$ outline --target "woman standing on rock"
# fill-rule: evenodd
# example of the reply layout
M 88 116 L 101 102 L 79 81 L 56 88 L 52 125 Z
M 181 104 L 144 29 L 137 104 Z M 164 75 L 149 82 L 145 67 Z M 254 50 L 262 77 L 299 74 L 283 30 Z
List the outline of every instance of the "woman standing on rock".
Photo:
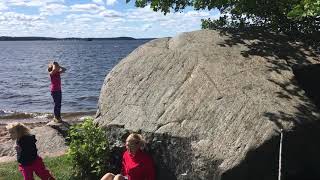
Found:
M 66 70 L 66 69 L 58 64 L 58 62 L 53 61 L 55 62 L 49 64 L 48 67 L 48 71 L 50 76 L 51 82 L 50 88 L 52 99 L 53 97 L 54 105 L 54 121 L 57 122 L 62 122 L 61 113 L 61 102 L 62 98 L 61 83 L 61 78 L 60 74 L 65 72 Z
M 101 180 L 155 180 L 155 173 L 154 164 L 151 156 L 144 152 L 142 149 L 145 145 L 145 141 L 144 140 L 140 134 L 132 133 L 127 137 L 126 142 L 126 150 L 123 155 L 122 162 L 122 170 L 121 174 L 115 175 L 111 173 L 108 173 L 101 178 Z
M 46 168 L 41 157 L 39 157 L 37 153 L 36 141 L 35 135 L 30 134 L 30 130 L 24 124 L 20 123 L 13 123 L 7 125 L 6 128 L 9 132 L 11 139 L 16 140 L 16 147 L 15 147 L 17 154 L 17 158 L 19 170 L 22 174 L 24 178 L 24 180 L 33 180 L 33 173 L 35 172 L 37 176 L 38 176 L 43 180 L 54 180 L 54 178 Z

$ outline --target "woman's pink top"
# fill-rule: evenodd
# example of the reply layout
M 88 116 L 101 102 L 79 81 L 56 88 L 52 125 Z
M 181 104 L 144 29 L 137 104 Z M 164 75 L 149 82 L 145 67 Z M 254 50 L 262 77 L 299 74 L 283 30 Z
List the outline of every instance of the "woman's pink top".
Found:
M 122 175 L 128 177 L 128 180 L 155 180 L 155 170 L 153 161 L 150 155 L 140 150 L 134 155 L 129 152 L 130 151 L 126 151 L 123 155 L 122 164 Z
M 56 91 L 61 91 L 61 81 L 60 72 L 56 72 L 58 73 L 50 74 L 51 81 L 50 90 L 51 92 Z

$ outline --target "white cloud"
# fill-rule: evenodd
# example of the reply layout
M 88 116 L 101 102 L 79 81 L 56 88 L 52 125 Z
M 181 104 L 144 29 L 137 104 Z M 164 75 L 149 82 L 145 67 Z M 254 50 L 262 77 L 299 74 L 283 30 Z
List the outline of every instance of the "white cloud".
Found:
M 188 17 L 205 17 L 210 15 L 210 13 L 206 11 L 207 12 L 201 11 L 189 11 L 183 14 Z
M 68 7 L 62 4 L 50 4 L 45 6 L 44 6 L 40 8 L 39 9 L 39 10 L 41 14 L 42 15 L 46 15 L 44 16 L 50 15 L 48 16 L 53 15 L 59 15 L 67 11 L 68 9 Z
M 117 0 L 106 0 L 106 4 L 110 6 L 115 5 L 113 4 L 117 3 Z
M 1 2 L 0 3 L 0 11 L 7 10 L 8 8 L 5 3 Z
M 33 7 L 31 6 L 37 7 L 44 6 L 50 3 L 64 3 L 64 0 L 5 0 L 5 2 L 6 2 L 8 6 L 20 6 Z
M 160 12 L 155 12 L 149 7 L 144 8 L 132 9 L 127 10 L 126 17 L 127 23 L 134 24 L 142 24 L 142 25 L 139 31 L 144 31 L 143 36 L 148 37 L 155 37 L 172 36 L 178 33 L 187 31 L 191 31 L 200 29 L 201 25 L 201 19 L 207 18 L 216 19 L 221 15 L 217 12 L 211 11 L 212 12 L 206 11 L 187 11 L 179 13 L 171 13 L 164 15 Z
M 208 18 L 215 19 L 221 14 L 211 11 L 199 11 L 187 10 L 181 13 L 170 13 L 165 16 L 160 12 L 155 12 L 148 6 L 144 8 L 125 9 L 120 11 L 117 11 L 110 8 L 106 9 L 105 4 L 106 0 L 93 0 L 88 4 L 72 4 L 68 6 L 61 0 L 0 0 L 0 36 L 5 35 L 22 36 L 26 35 L 39 36 L 64 37 L 114 37 L 121 36 L 144 37 L 162 37 L 173 36 L 179 32 L 196 30 L 200 29 L 201 19 Z M 25 6 L 26 11 L 23 13 L 14 12 L 16 5 Z M 31 11 L 26 10 L 32 6 Z
M 105 10 L 105 7 L 103 6 L 99 6 L 96 4 L 77 4 L 70 6 L 71 10 L 69 11 L 74 12 L 81 12 L 94 13 L 98 13 Z
M 105 10 L 101 12 L 98 14 L 104 17 L 122 17 L 123 15 L 123 14 L 117 11 L 113 10 Z
M 8 21 L 12 21 L 12 22 L 16 21 L 20 22 L 19 21 L 31 22 L 34 21 L 38 21 L 43 20 L 43 18 L 39 16 L 35 15 L 28 15 L 12 12 L 6 12 L 5 14 L 4 12 L 2 16 Z
M 201 19 L 206 18 L 216 19 L 221 15 L 219 14 L 215 15 L 217 16 L 213 16 L 207 11 L 192 11 L 177 13 L 170 13 L 166 15 L 160 12 L 154 12 L 151 8 L 150 10 L 150 6 L 144 7 L 146 8 L 130 9 L 126 14 L 126 16 L 130 22 L 134 22 L 153 23 L 157 23 L 162 25 L 171 24 L 169 25 L 180 24 L 189 24 L 197 22 L 200 23 Z
M 152 28 L 152 24 L 145 24 L 144 26 L 143 24 L 142 31 L 146 31 Z
M 7 0 L 7 4 L 10 6 L 42 6 L 44 3 L 39 0 L 36 1 L 34 0 L 29 1 L 31 0 Z
M 93 3 L 100 5 L 104 5 L 104 4 L 103 0 L 92 0 Z
M 135 21 L 152 22 L 159 21 L 161 19 L 168 19 L 168 16 L 164 16 L 163 14 L 159 12 L 155 12 L 150 9 L 149 7 L 144 7 L 146 8 L 130 9 L 128 10 L 126 14 L 127 17 L 129 21 Z
M 19 13 L 11 12 L 5 12 L 0 14 L 1 15 L 0 22 L 0 35 L 22 36 L 29 36 L 38 33 L 37 31 L 37 27 L 39 27 L 39 26 L 44 19 L 42 17 L 35 15 L 27 15 Z
M 94 19 L 99 18 L 103 18 L 98 14 L 70 14 L 66 16 L 66 20 L 73 21 L 77 20 L 75 19 L 87 18 Z
M 45 1 L 47 3 L 63 3 L 66 1 L 64 0 L 42 0 Z

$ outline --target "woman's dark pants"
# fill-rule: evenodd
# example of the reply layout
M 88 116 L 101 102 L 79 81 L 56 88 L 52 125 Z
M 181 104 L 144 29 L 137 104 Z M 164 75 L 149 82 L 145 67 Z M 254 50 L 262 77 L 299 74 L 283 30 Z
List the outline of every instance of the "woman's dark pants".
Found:
M 51 94 L 52 98 L 53 96 L 54 104 L 54 115 L 56 119 L 61 120 L 61 108 L 62 92 L 60 91 L 52 91 Z

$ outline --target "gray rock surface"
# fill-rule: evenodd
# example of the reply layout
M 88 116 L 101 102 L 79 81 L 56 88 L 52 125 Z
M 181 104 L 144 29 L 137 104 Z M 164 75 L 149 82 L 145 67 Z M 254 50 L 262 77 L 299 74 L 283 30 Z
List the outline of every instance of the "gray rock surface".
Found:
M 51 128 L 55 129 L 64 137 L 66 137 L 68 134 L 69 129 L 71 125 L 68 122 L 64 121 L 60 122 L 51 121 L 45 125 L 52 127 Z
M 319 60 L 319 56 L 310 49 L 306 50 L 301 44 L 288 41 L 285 36 L 274 35 L 222 33 L 216 31 L 203 30 L 181 34 L 177 37 L 157 39 L 140 46 L 118 64 L 107 76 L 102 87 L 99 101 L 96 121 L 102 127 L 106 128 L 107 133 L 116 132 L 118 128 L 123 135 L 109 135 L 110 144 L 123 140 L 125 134 L 132 131 L 139 132 L 146 136 L 148 144 L 148 150 L 153 156 L 157 165 L 157 171 L 158 179 L 225 179 L 267 179 L 277 179 L 277 161 L 279 129 L 290 132 L 307 124 L 317 123 L 319 119 L 319 114 L 318 110 L 295 81 L 291 66 L 295 64 L 307 63 L 311 64 Z M 292 174 L 299 172 L 298 162 L 293 162 L 290 170 Z
M 37 147 L 40 154 L 40 155 L 44 155 L 52 153 L 59 153 L 61 154 L 67 151 L 67 147 L 65 143 L 65 138 L 56 130 L 48 126 L 44 126 L 42 127 L 37 127 L 32 130 L 32 133 L 36 135 L 37 141 Z

